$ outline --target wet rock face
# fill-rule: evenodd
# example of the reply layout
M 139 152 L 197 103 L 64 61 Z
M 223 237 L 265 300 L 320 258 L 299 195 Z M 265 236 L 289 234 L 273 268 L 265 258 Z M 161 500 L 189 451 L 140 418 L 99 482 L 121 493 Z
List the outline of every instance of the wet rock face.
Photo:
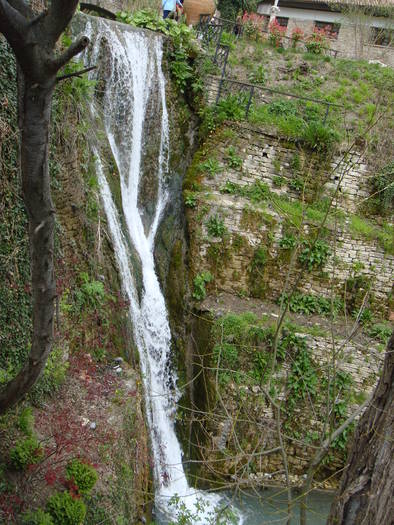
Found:
M 159 86 L 152 86 L 152 95 L 148 101 L 147 113 L 148 117 L 144 123 L 144 131 L 143 135 L 145 139 L 142 150 L 141 167 L 141 176 L 138 200 L 139 209 L 143 212 L 142 219 L 144 224 L 145 232 L 148 231 L 154 217 L 158 191 L 158 172 L 160 168 L 161 126 L 162 110 L 161 103 L 158 99 L 158 94 L 160 93 Z

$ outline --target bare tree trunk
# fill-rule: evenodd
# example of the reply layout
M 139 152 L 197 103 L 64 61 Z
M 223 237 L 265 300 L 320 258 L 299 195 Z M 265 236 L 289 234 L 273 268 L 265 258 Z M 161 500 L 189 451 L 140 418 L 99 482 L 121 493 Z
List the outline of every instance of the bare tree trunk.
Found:
M 19 373 L 0 390 L 0 414 L 18 402 L 32 387 L 44 369 L 49 354 L 52 348 L 53 336 L 54 302 L 56 295 L 56 284 L 54 274 L 54 209 L 51 196 L 48 162 L 50 118 L 53 91 L 57 81 L 57 72 L 74 56 L 84 49 L 89 41 L 83 37 L 71 45 L 63 54 L 57 55 L 55 51 L 57 41 L 72 18 L 78 4 L 78 0 L 52 0 L 50 8 L 37 15 L 24 0 L 0 0 L 0 32 L 3 33 L 15 53 L 20 73 L 19 114 L 19 123 L 21 134 L 21 168 L 23 196 L 29 219 L 29 235 L 31 262 L 33 309 L 33 329 L 31 349 L 29 356 Z
M 369 525 L 392 524 L 394 515 L 393 508 L 394 469 L 393 456 L 394 452 L 393 437 L 394 426 L 393 393 L 394 369 L 394 331 L 387 348 L 382 375 L 376 388 L 370 405 L 360 420 L 356 429 L 347 467 L 342 477 L 340 487 L 332 506 L 327 525 Z

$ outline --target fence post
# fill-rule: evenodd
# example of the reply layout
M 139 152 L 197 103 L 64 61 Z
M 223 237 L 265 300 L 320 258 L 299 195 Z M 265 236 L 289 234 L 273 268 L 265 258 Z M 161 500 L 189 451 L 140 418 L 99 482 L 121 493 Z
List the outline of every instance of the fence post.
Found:
M 222 87 L 224 82 L 224 76 L 223 73 L 220 79 L 218 91 L 215 103 L 216 106 L 218 104 L 221 96 Z
M 245 116 L 247 120 L 248 116 L 252 100 L 254 93 L 254 86 L 251 86 L 250 93 L 249 92 L 249 97 L 246 108 L 245 115 Z
M 326 124 L 326 121 L 329 113 L 330 107 L 330 106 L 329 102 L 326 106 L 326 110 L 323 122 L 323 124 Z

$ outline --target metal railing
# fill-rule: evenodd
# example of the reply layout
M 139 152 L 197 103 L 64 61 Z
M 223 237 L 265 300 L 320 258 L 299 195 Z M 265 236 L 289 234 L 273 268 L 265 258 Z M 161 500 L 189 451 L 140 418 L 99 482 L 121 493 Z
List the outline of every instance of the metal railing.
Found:
M 233 21 L 212 16 L 208 14 L 202 14 L 197 28 L 197 32 L 201 37 L 203 42 L 207 45 L 214 43 L 219 43 L 221 39 L 223 31 L 233 34 L 237 39 L 244 35 L 244 24 L 241 22 Z M 336 58 L 340 52 L 339 51 L 328 46 L 322 46 L 325 52 Z M 292 46 L 294 42 L 291 37 L 284 35 L 281 37 L 285 43 L 286 42 L 288 48 Z M 299 40 L 296 45 L 303 45 L 306 51 L 308 42 L 304 40 Z M 270 32 L 266 29 L 260 29 L 261 33 L 265 34 L 268 39 Z
M 269 103 L 273 100 L 268 100 L 266 94 L 275 95 L 288 99 L 293 98 L 307 102 L 311 102 L 325 107 L 325 112 L 323 120 L 323 123 L 326 123 L 329 113 L 331 107 L 341 108 L 342 106 L 337 104 L 319 99 L 315 99 L 310 97 L 306 97 L 271 88 L 227 78 L 223 77 L 211 77 L 217 79 L 218 83 L 218 88 L 215 101 L 216 105 L 218 104 L 221 98 L 224 98 L 230 95 L 236 95 L 240 104 L 245 104 L 245 117 L 248 118 L 248 117 L 253 100 L 257 99 L 262 103 Z

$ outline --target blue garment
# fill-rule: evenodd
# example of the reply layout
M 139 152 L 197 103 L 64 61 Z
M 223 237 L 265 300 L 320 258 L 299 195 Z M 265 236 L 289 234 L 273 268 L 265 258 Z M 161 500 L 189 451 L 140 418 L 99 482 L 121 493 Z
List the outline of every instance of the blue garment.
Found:
M 175 11 L 176 5 L 176 0 L 162 0 L 162 5 L 163 11 Z
M 163 11 L 175 11 L 176 5 L 177 4 L 181 6 L 182 5 L 180 1 L 178 0 L 162 0 L 162 7 Z

